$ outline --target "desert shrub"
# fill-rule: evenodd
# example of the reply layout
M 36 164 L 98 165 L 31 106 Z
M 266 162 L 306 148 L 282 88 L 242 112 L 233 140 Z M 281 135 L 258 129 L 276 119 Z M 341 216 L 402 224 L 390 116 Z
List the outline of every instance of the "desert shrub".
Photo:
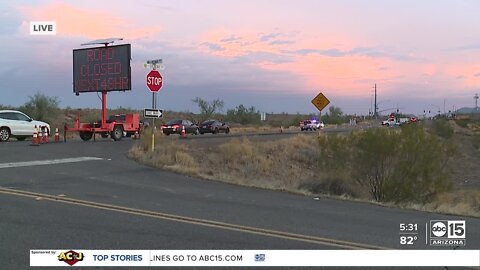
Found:
M 473 134 L 472 139 L 472 143 L 476 150 L 480 149 L 480 133 L 475 133 L 477 134 Z
M 348 136 L 344 136 L 335 134 L 328 136 L 321 136 L 318 138 L 319 146 L 319 155 L 320 169 L 324 172 L 328 173 L 335 174 L 346 169 L 347 163 L 350 159 L 351 151 L 350 147 L 352 138 L 352 135 Z
M 468 215 L 473 216 L 480 217 L 480 191 L 476 190 L 458 190 L 456 191 L 440 194 L 430 203 L 425 205 L 421 208 L 438 212 L 447 213 L 457 215 Z
M 269 171 L 271 162 L 266 158 L 252 142 L 245 138 L 242 141 L 238 140 L 234 140 L 231 142 L 223 144 L 219 146 L 219 153 L 225 165 L 221 168 L 227 168 L 236 172 L 238 172 L 245 176 L 252 176 L 258 174 L 263 174 Z
M 331 106 L 330 105 L 329 110 L 323 117 L 322 115 L 322 120 L 327 124 L 338 124 L 347 123 L 349 118 L 349 116 L 345 115 L 344 114 L 341 108 L 333 106 Z
M 403 126 L 398 145 L 394 157 L 395 165 L 392 177 L 386 184 L 384 188 L 384 199 L 387 201 L 402 202 L 406 201 L 420 202 L 424 203 L 432 200 L 434 196 L 440 193 L 452 189 L 452 184 L 449 178 L 449 174 L 446 168 L 447 163 L 456 150 L 452 143 L 447 141 L 442 140 L 437 137 L 427 133 L 422 127 L 413 125 Z
M 344 136 L 319 137 L 321 171 L 332 177 L 342 171 L 349 177 L 355 181 L 370 194 L 371 198 L 377 201 L 388 201 L 395 202 L 414 201 L 423 202 L 431 200 L 434 195 L 450 189 L 451 185 L 445 165 L 454 152 L 454 148 L 450 142 L 440 139 L 426 132 L 421 126 L 413 125 L 407 125 L 399 131 L 390 129 L 370 129 L 364 132 L 354 133 Z
M 464 128 L 468 128 L 468 124 L 470 123 L 470 119 L 458 119 L 454 121 L 456 122 L 455 123 L 459 126 Z
M 130 149 L 128 153 L 128 157 L 154 167 L 167 168 L 177 172 L 197 175 L 198 171 L 199 163 L 194 156 L 190 155 L 190 152 L 187 146 L 173 141 L 166 140 L 161 132 L 155 132 L 155 151 L 151 152 L 152 140 L 152 133 L 151 128 L 147 128 L 141 137 L 141 140 Z
M 449 139 L 453 137 L 454 130 L 453 129 L 449 124 L 449 122 L 445 119 L 438 119 L 433 121 L 430 131 L 434 134 L 443 138 Z
M 243 124 L 258 124 L 261 122 L 260 117 L 260 112 L 253 107 L 247 108 L 243 105 L 242 104 L 233 109 L 227 110 L 226 116 L 225 117 L 225 121 Z
M 305 119 L 305 117 L 298 115 L 291 119 L 291 121 L 287 124 L 290 126 L 299 126 L 300 121 L 306 120 Z
M 4 105 L 0 104 L 0 110 L 8 110 L 13 108 L 13 107 L 6 105 Z
M 389 129 L 370 129 L 360 136 L 357 140 L 353 141 L 355 151 L 352 155 L 353 160 L 352 165 L 353 170 L 352 173 L 353 178 L 363 186 L 367 187 L 373 198 L 377 201 L 385 201 L 385 187 L 391 180 L 394 173 L 395 165 L 395 155 L 399 147 L 399 134 Z
M 49 121 L 56 117 L 59 111 L 59 101 L 57 97 L 49 97 L 39 92 L 37 92 L 34 96 L 30 96 L 28 101 L 24 105 L 20 107 L 20 110 L 24 112 L 34 119 L 42 121 Z
M 145 128 L 141 134 L 140 139 L 141 137 L 141 144 L 140 144 L 144 151 L 151 151 L 152 145 L 152 128 L 148 127 L 149 128 Z M 158 146 L 158 145 L 162 145 L 165 140 L 165 136 L 161 131 L 160 129 L 157 129 L 155 133 L 155 145 Z
M 214 116 L 214 114 L 223 109 L 224 105 L 224 101 L 220 99 L 214 99 L 214 100 L 210 102 L 199 97 L 197 97 L 191 101 L 199 106 L 200 114 L 197 121 L 200 122 L 210 119 Z

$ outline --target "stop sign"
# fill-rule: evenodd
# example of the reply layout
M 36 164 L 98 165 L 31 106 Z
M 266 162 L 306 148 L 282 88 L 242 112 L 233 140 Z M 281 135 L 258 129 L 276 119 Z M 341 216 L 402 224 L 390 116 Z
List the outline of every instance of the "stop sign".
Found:
M 162 86 L 163 80 L 163 79 L 160 73 L 156 70 L 151 70 L 147 75 L 147 81 L 146 83 L 151 92 L 158 92 Z

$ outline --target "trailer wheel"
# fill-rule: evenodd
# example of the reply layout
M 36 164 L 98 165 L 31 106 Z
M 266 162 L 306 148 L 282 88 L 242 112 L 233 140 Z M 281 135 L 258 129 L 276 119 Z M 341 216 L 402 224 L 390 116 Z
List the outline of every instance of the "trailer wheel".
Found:
M 80 138 L 84 141 L 88 141 L 92 138 L 93 134 L 92 132 L 84 131 L 80 132 L 79 133 Z
M 122 139 L 123 135 L 123 130 L 122 126 L 117 125 L 117 127 L 116 125 L 111 133 L 111 138 L 112 138 L 116 141 L 118 141 Z

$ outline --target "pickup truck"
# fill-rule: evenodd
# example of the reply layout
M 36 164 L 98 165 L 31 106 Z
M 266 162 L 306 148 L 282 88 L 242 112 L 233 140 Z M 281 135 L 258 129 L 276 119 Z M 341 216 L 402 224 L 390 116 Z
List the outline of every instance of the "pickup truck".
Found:
M 389 126 L 399 126 L 406 123 L 410 122 L 410 118 L 397 118 L 393 117 L 395 118 L 390 118 L 384 121 L 382 121 L 382 125 Z

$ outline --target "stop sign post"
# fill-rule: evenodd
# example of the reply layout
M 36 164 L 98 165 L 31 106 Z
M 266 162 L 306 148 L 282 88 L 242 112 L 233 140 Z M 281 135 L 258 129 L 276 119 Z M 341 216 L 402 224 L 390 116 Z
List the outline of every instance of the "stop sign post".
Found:
M 163 83 L 163 79 L 160 73 L 156 70 L 151 70 L 147 75 L 147 79 L 146 83 L 151 92 L 158 92 L 161 88 Z
M 153 68 L 147 75 L 146 82 L 146 84 L 152 93 L 152 108 L 156 110 L 156 97 L 157 93 L 161 88 L 163 84 L 163 79 L 160 73 L 156 70 L 155 71 L 155 66 L 155 62 Z M 153 129 L 151 141 L 152 144 L 151 149 L 153 153 L 155 149 L 155 133 L 156 129 L 155 124 L 155 120 L 156 119 L 152 118 L 152 127 Z

